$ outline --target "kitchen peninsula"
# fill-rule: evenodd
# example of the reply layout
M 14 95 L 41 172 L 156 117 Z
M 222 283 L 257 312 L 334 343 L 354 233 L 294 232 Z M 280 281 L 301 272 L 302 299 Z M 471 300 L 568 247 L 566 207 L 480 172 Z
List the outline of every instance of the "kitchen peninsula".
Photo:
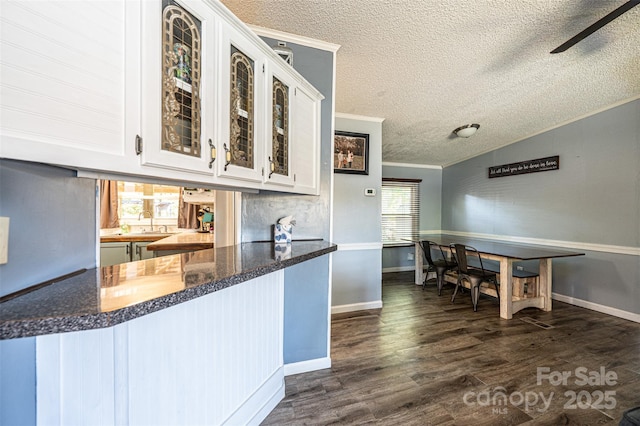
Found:
M 264 417 L 284 395 L 283 350 L 284 269 L 335 251 L 336 245 L 321 240 L 292 242 L 290 254 L 284 258 L 277 256 L 273 242 L 248 243 L 88 270 L 71 278 L 4 302 L 0 311 L 0 339 L 15 339 L 36 336 L 37 416 L 40 424 L 86 424 L 104 422 L 111 424 L 167 423 L 214 424 L 245 424 Z

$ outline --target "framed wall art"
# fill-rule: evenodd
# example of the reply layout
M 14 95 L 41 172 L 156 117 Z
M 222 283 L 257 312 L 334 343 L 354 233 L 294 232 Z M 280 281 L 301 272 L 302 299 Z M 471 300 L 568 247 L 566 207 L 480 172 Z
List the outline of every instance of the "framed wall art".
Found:
M 369 134 L 336 131 L 334 137 L 334 173 L 359 174 L 368 175 L 369 138 Z

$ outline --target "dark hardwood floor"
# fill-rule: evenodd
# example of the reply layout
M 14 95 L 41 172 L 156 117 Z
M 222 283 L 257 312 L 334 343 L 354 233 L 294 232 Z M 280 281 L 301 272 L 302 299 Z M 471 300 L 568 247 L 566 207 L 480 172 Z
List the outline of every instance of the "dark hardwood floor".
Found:
M 383 309 L 335 315 L 332 320 L 331 369 L 286 377 L 286 397 L 264 421 L 265 425 L 316 425 L 339 424 L 428 425 L 617 425 L 624 411 L 640 404 L 640 324 L 555 301 L 551 313 L 529 308 L 514 315 L 512 320 L 499 319 L 497 300 L 482 296 L 477 312 L 473 312 L 469 292 L 458 296 L 454 304 L 449 303 L 453 286 L 446 286 L 439 298 L 433 284 L 425 290 L 413 284 L 413 272 L 383 274 Z M 552 327 L 545 329 L 526 318 L 539 321 Z

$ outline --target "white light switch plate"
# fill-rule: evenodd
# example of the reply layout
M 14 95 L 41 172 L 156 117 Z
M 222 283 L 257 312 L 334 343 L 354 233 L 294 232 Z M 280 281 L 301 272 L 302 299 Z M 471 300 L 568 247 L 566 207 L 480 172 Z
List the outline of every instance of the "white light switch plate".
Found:
M 8 247 L 9 225 L 9 217 L 0 217 L 0 264 L 6 264 L 8 260 Z

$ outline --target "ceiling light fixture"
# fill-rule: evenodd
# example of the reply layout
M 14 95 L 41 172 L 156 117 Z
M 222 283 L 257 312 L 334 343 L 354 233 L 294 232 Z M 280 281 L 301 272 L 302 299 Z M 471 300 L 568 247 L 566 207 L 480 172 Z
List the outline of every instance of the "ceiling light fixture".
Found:
M 466 138 L 468 138 L 476 133 L 480 126 L 479 124 L 469 124 L 457 128 L 452 132 L 455 134 L 459 137 Z

